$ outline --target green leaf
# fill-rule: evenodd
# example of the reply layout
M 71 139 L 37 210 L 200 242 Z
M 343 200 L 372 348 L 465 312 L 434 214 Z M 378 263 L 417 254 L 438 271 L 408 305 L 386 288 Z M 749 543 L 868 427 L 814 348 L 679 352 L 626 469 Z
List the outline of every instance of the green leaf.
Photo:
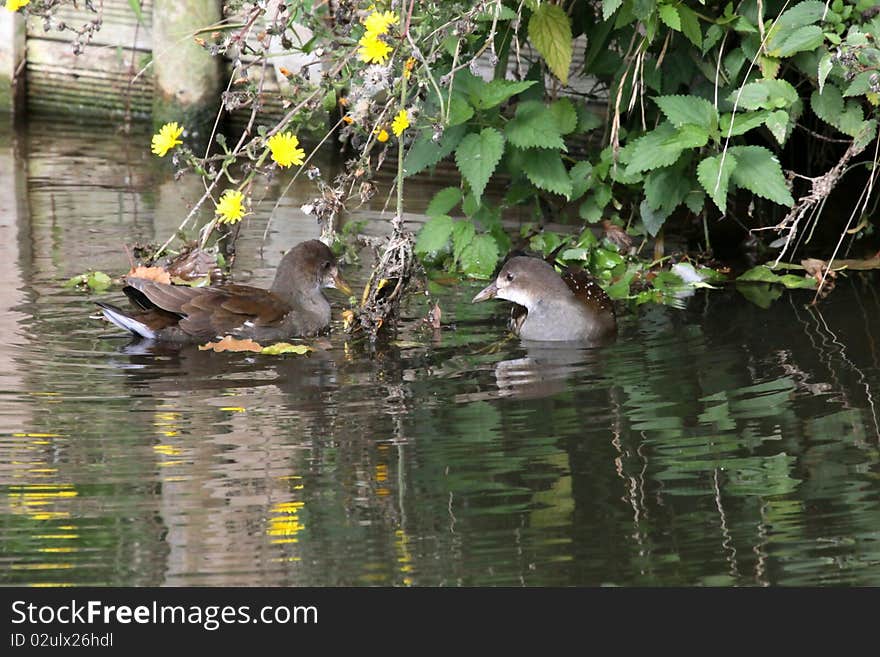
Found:
M 479 110 L 487 110 L 500 104 L 515 95 L 523 92 L 535 84 L 534 80 L 518 81 L 512 81 L 497 79 L 479 86 L 477 94 L 472 94 L 470 99 L 475 108 Z
M 571 23 L 569 17 L 560 6 L 543 2 L 532 15 L 529 21 L 528 30 L 529 39 L 545 60 L 550 70 L 563 84 L 567 84 L 572 55 L 572 38 Z
M 865 71 L 856 75 L 843 94 L 844 97 L 851 97 L 865 94 L 870 91 L 870 78 L 877 73 L 873 71 Z
M 704 208 L 706 194 L 701 190 L 691 190 L 687 195 L 685 199 L 685 204 L 692 213 L 696 215 L 702 212 Z
M 476 232 L 474 225 L 470 220 L 461 220 L 454 223 L 452 233 L 453 255 L 454 260 L 458 262 L 464 249 L 471 243 L 475 236 Z
M 792 274 L 778 275 L 765 265 L 760 265 L 750 269 L 742 274 L 737 278 L 737 282 L 748 282 L 781 284 L 790 289 L 815 289 L 817 284 L 816 279 L 809 277 L 797 276 Z
M 524 171 L 529 180 L 538 188 L 565 196 L 567 200 L 571 198 L 573 187 L 571 179 L 563 163 L 559 152 L 551 149 L 534 149 L 527 151 L 524 164 Z
M 413 144 L 404 158 L 404 166 L 405 178 L 414 175 L 439 162 L 453 152 L 460 142 L 466 131 L 466 126 L 461 125 L 447 128 L 438 142 L 433 142 L 431 130 L 425 131 Z
M 492 4 L 487 7 L 486 10 L 478 14 L 474 19 L 478 21 L 491 21 L 495 20 L 500 21 L 506 21 L 511 20 L 517 16 L 517 12 L 509 7 L 499 4 Z
M 777 111 L 769 113 L 766 119 L 765 124 L 780 145 L 784 145 L 789 133 L 789 113 L 785 110 L 777 110 Z
M 778 74 L 781 64 L 781 60 L 774 57 L 761 56 L 759 59 L 759 63 L 760 69 L 764 78 L 769 79 L 776 78 Z
M 770 112 L 766 110 L 760 110 L 755 112 L 737 112 L 733 117 L 733 125 L 731 131 L 731 114 L 725 114 L 720 116 L 720 126 L 721 132 L 724 137 L 741 135 L 764 124 Z
M 690 95 L 670 95 L 658 97 L 654 99 L 667 119 L 676 127 L 680 127 L 685 124 L 693 124 L 698 125 L 711 132 L 718 126 L 718 114 L 713 104 L 706 99 Z
M 549 109 L 557 125 L 558 130 L 561 135 L 565 135 L 574 131 L 578 124 L 578 115 L 572 102 L 567 98 L 560 98 L 551 104 Z
M 681 31 L 692 44 L 698 48 L 702 48 L 702 34 L 697 14 L 692 10 L 683 4 L 678 7 L 681 25 Z
M 461 190 L 457 187 L 447 187 L 438 191 L 434 196 L 428 205 L 426 212 L 427 217 L 433 217 L 443 215 L 447 215 L 462 199 Z
M 515 146 L 522 148 L 549 148 L 567 150 L 562 139 L 557 121 L 551 110 L 538 101 L 528 101 L 519 104 L 514 119 L 508 122 L 504 129 L 506 138 Z
M 833 67 L 833 53 L 827 52 L 821 59 L 818 66 L 818 76 L 819 94 L 823 93 L 824 84 Z
M 86 284 L 93 292 L 102 292 L 108 289 L 112 284 L 112 280 L 110 276 L 103 272 L 99 271 L 91 272 L 86 275 Z
M 578 121 L 575 132 L 580 133 L 585 133 L 604 125 L 604 121 L 600 115 L 589 109 L 585 103 L 579 103 L 575 106 L 578 117 Z
M 571 199 L 577 199 L 584 195 L 589 188 L 591 180 L 592 166 L 588 161 L 580 161 L 575 164 L 569 172 L 569 176 L 571 180 L 572 186 Z
M 671 212 L 665 209 L 655 209 L 651 208 L 649 203 L 646 198 L 640 204 L 639 209 L 641 218 L 646 230 L 652 237 L 657 235 L 664 222 Z
M 458 168 L 464 178 L 470 186 L 477 200 L 481 198 L 482 194 L 504 151 L 504 136 L 494 128 L 486 127 L 479 134 L 473 133 L 466 136 L 458 146 L 455 157 Z
M 875 139 L 878 125 L 876 119 L 868 119 L 870 120 L 864 121 L 857 135 L 855 136 L 854 143 L 857 152 L 861 152 L 865 148 Z
M 622 4 L 624 0 L 602 0 L 602 8 L 603 20 L 606 21 L 613 15 Z
M 464 123 L 474 116 L 474 110 L 466 100 L 460 96 L 456 95 L 451 98 L 448 115 L 449 121 L 449 126 L 456 126 Z
M 858 102 L 850 100 L 846 102 L 845 111 L 839 116 L 838 129 L 845 134 L 852 137 L 856 137 L 859 133 L 863 126 L 864 118 L 862 107 Z
M 732 176 L 735 183 L 740 187 L 750 191 L 758 196 L 788 207 L 794 206 L 794 201 L 788 188 L 780 164 L 772 152 L 765 148 L 758 146 L 738 146 L 730 148 L 728 152 L 736 158 L 737 164 Z
M 678 10 L 672 5 L 661 5 L 659 9 L 659 15 L 662 22 L 675 31 L 681 31 L 681 19 Z
M 314 350 L 313 347 L 302 344 L 294 344 L 283 342 L 279 342 L 262 348 L 260 353 L 268 355 L 277 355 L 293 353 L 299 355 L 304 355 Z
M 138 23 L 143 26 L 144 24 L 144 19 L 140 0 L 128 0 L 129 5 L 135 15 Z
M 652 210 L 663 209 L 670 213 L 684 200 L 690 190 L 690 182 L 687 177 L 683 175 L 680 167 L 671 166 L 653 171 L 646 177 L 644 187 L 646 200 Z
M 771 46 L 768 54 L 774 57 L 789 57 L 799 52 L 813 50 L 821 46 L 824 42 L 824 33 L 820 26 L 808 25 L 796 29 L 792 32 L 787 34 L 782 38 L 776 40 L 777 45 Z
M 414 248 L 415 252 L 419 254 L 430 254 L 438 252 L 445 247 L 452 233 L 454 221 L 451 217 L 445 215 L 430 218 L 423 226 L 418 235 Z
M 691 124 L 686 124 L 677 130 L 669 122 L 664 122 L 657 128 L 637 140 L 633 145 L 625 175 L 629 176 L 635 173 L 668 166 L 674 163 L 685 149 L 702 147 L 708 140 L 708 133 L 704 128 Z
M 842 113 L 844 108 L 844 101 L 840 91 L 834 84 L 828 84 L 821 93 L 818 91 L 813 91 L 811 95 L 810 102 L 812 110 L 816 116 L 829 125 L 833 127 L 837 127 L 839 117 Z
M 477 235 L 468 245 L 461 254 L 459 261 L 461 269 L 468 275 L 475 278 L 489 278 L 494 271 L 499 257 L 498 248 L 494 239 L 488 235 Z
M 737 159 L 728 151 L 726 155 L 721 154 L 716 156 L 709 157 L 700 162 L 697 168 L 697 180 L 723 214 L 726 210 L 726 204 L 729 181 L 733 172 L 737 166 Z
M 798 99 L 797 91 L 790 83 L 784 80 L 762 80 L 746 84 L 739 90 L 734 90 L 727 99 L 734 104 L 738 102 L 738 106 L 749 110 L 766 109 L 781 109 L 789 106 Z

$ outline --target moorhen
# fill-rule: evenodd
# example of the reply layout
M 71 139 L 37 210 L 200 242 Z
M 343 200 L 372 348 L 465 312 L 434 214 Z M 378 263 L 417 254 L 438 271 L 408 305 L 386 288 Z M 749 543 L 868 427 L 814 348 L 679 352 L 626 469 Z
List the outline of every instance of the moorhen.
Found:
M 339 274 L 336 260 L 329 248 L 317 239 L 296 244 L 281 260 L 270 290 L 243 285 L 229 285 L 197 288 L 165 284 L 141 278 L 129 277 L 123 291 L 137 310 L 128 312 L 110 304 L 98 302 L 105 317 L 116 325 L 146 339 L 179 343 L 202 343 L 227 335 L 240 339 L 251 339 L 264 345 L 296 337 L 314 336 L 330 326 L 331 307 L 321 290 L 330 286 L 350 295 L 351 290 Z

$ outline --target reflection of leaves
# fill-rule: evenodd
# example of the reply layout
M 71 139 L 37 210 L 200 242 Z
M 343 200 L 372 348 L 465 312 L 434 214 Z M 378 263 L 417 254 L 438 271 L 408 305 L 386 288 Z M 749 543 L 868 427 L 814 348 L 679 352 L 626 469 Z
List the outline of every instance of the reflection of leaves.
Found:
M 766 284 L 750 284 L 737 284 L 736 289 L 749 301 L 763 309 L 768 309 L 774 301 L 782 296 L 782 287 Z
M 774 456 L 762 457 L 757 456 L 733 460 L 726 465 L 728 479 L 727 483 L 723 486 L 724 492 L 736 496 L 759 496 L 763 497 L 786 494 L 796 489 L 800 481 L 790 475 L 796 461 L 795 457 L 781 453 Z

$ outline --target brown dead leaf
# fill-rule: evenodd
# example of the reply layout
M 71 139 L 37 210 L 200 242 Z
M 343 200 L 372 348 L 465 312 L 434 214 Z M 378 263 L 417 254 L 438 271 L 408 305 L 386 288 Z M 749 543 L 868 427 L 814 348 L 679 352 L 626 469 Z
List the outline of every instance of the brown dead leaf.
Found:
M 218 342 L 210 342 L 204 345 L 199 346 L 199 350 L 212 350 L 216 352 L 222 352 L 226 351 L 237 352 L 262 352 L 263 348 L 261 345 L 249 339 L 242 340 L 234 338 L 230 336 L 226 336 Z
M 801 260 L 800 264 L 803 266 L 808 278 L 813 277 L 821 287 L 817 291 L 818 298 L 825 299 L 834 289 L 836 284 L 837 272 L 828 268 L 828 263 L 820 259 L 810 258 Z
M 160 267 L 154 267 L 136 266 L 129 271 L 126 277 L 140 278 L 166 284 L 171 284 L 170 274 L 164 269 Z

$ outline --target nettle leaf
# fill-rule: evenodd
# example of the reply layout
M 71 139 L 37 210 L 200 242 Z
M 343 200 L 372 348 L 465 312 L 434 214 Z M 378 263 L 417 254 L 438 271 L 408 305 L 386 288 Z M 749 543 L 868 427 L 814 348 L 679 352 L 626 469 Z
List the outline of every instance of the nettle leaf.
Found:
M 821 46 L 824 42 L 824 34 L 821 27 L 813 25 L 796 28 L 793 32 L 784 35 L 780 34 L 773 45 L 769 49 L 769 54 L 774 57 L 784 58 L 789 57 L 799 52 L 813 50 Z
M 504 151 L 504 137 L 499 131 L 488 126 L 479 133 L 472 133 L 463 138 L 456 151 L 456 163 L 460 172 L 471 188 L 477 200 L 481 198 L 482 194 Z
M 678 12 L 680 17 L 681 31 L 692 44 L 698 48 L 702 48 L 702 42 L 703 40 L 698 15 L 692 10 L 683 4 L 678 6 Z
M 769 113 L 765 121 L 766 126 L 780 145 L 784 145 L 789 133 L 790 122 L 789 119 L 789 113 L 785 110 L 777 110 L 777 111 Z
M 623 3 L 623 0 L 602 0 L 602 8 L 603 20 L 607 21 L 609 17 L 611 17 Z
M 706 195 L 703 190 L 690 190 L 685 199 L 685 204 L 692 213 L 696 215 L 700 214 L 704 208 Z
M 797 92 L 791 84 L 784 80 L 761 80 L 746 84 L 739 90 L 735 90 L 729 95 L 728 100 L 742 108 L 750 110 L 765 109 L 775 110 L 787 107 L 794 103 L 798 98 Z
M 873 71 L 865 71 L 856 75 L 843 94 L 844 97 L 851 97 L 866 94 L 870 89 L 871 85 L 870 80 L 872 76 L 877 74 Z
M 461 220 L 454 223 L 452 231 L 453 257 L 454 261 L 458 262 L 462 253 L 465 249 L 471 243 L 475 236 L 476 230 L 473 224 L 470 220 Z
M 572 181 L 563 163 L 559 152 L 551 149 L 531 149 L 525 154 L 524 171 L 528 179 L 538 188 L 561 195 L 567 199 L 571 199 L 573 188 Z
M 567 84 L 569 70 L 572 58 L 572 35 L 570 19 L 563 9 L 557 5 L 550 4 L 545 2 L 540 5 L 530 18 L 528 28 L 529 39 L 545 60 L 550 70 L 563 84 Z
M 565 135 L 574 131 L 578 125 L 578 115 L 574 105 L 568 98 L 562 98 L 557 100 L 550 105 L 549 109 L 556 122 L 560 134 Z
M 821 59 L 818 66 L 818 76 L 819 94 L 823 93 L 824 84 L 833 67 L 833 53 L 827 52 Z
M 447 215 L 460 202 L 462 197 L 461 190 L 457 187 L 447 187 L 438 191 L 434 196 L 427 207 L 426 214 L 429 218 L 442 215 Z
M 439 141 L 435 143 L 432 138 L 432 131 L 428 130 L 415 140 L 404 158 L 404 176 L 408 177 L 416 174 L 438 163 L 454 151 L 461 141 L 466 131 L 466 126 L 462 125 L 447 128 Z
M 639 207 L 640 216 L 647 232 L 653 237 L 657 235 L 671 212 L 665 209 L 656 209 L 652 208 L 646 198 L 641 203 Z
M 724 137 L 741 135 L 764 124 L 770 112 L 766 110 L 760 110 L 753 112 L 737 112 L 733 117 L 733 125 L 731 130 L 731 114 L 723 114 L 720 118 L 720 126 L 721 132 Z
M 781 60 L 774 57 L 761 56 L 759 59 L 759 65 L 763 78 L 768 79 L 773 79 L 777 77 L 781 64 Z
M 704 128 L 690 124 L 683 125 L 678 129 L 674 128 L 669 122 L 664 122 L 657 128 L 637 140 L 632 146 L 627 167 L 624 175 L 629 176 L 640 172 L 660 168 L 674 164 L 685 149 L 702 147 L 708 140 L 708 133 Z
M 697 180 L 723 214 L 726 210 L 726 202 L 730 178 L 738 163 L 736 158 L 729 151 L 725 154 L 721 154 L 704 159 L 697 167 Z
M 663 209 L 671 213 L 684 200 L 690 190 L 690 182 L 687 176 L 683 175 L 680 167 L 673 166 L 652 171 L 646 178 L 644 186 L 645 192 L 645 198 L 652 210 Z
M 680 127 L 685 124 L 694 124 L 702 127 L 711 132 L 718 126 L 718 112 L 712 103 L 701 97 L 690 95 L 670 95 L 657 97 L 654 100 L 668 120 L 676 127 Z
M 577 199 L 584 195 L 590 186 L 592 170 L 592 165 L 587 161 L 580 161 L 575 164 L 568 173 L 571 180 L 572 186 L 571 199 Z
M 575 132 L 580 133 L 585 133 L 604 125 L 604 121 L 600 115 L 589 109 L 585 103 L 578 103 L 575 107 L 577 113 L 578 121 Z
M 456 126 L 464 123 L 474 116 L 474 108 L 463 98 L 456 95 L 451 98 L 448 115 L 449 121 L 449 126 Z
M 476 235 L 462 252 L 459 259 L 459 264 L 462 270 L 468 275 L 475 278 L 489 278 L 494 271 L 499 257 L 498 247 L 494 239 L 489 235 Z
M 788 207 L 794 206 L 794 201 L 788 188 L 779 162 L 770 150 L 759 146 L 737 146 L 729 149 L 728 153 L 736 158 L 737 165 L 732 174 L 732 178 L 736 185 L 749 191 L 760 197 Z
M 414 246 L 415 252 L 419 254 L 429 254 L 438 252 L 446 246 L 452 233 L 454 221 L 450 216 L 437 216 L 430 219 L 425 223 L 419 233 Z
M 498 79 L 484 84 L 477 92 L 471 96 L 471 101 L 475 108 L 479 110 L 485 110 L 490 109 L 502 103 L 511 97 L 528 89 L 537 82 L 533 80 L 517 81 L 502 80 Z
M 851 137 L 856 137 L 862 128 L 864 117 L 863 111 L 861 105 L 855 101 L 847 101 L 844 112 L 840 115 L 837 126 L 840 131 Z
M 561 136 L 559 126 L 553 112 L 539 101 L 528 101 L 519 104 L 514 119 L 508 122 L 504 129 L 505 135 L 512 144 L 520 148 L 549 148 L 567 150 Z
M 864 122 L 854 140 L 854 145 L 858 152 L 860 152 L 870 144 L 874 139 L 877 133 L 877 129 L 878 125 L 876 119 L 870 119 Z
M 844 101 L 840 90 L 834 85 L 828 84 L 821 93 L 818 91 L 813 91 L 811 95 L 810 102 L 811 107 L 815 115 L 830 126 L 837 127 L 837 121 L 844 108 Z
M 662 22 L 675 31 L 681 31 L 681 19 L 678 10 L 672 5 L 661 5 L 659 9 L 659 15 Z

